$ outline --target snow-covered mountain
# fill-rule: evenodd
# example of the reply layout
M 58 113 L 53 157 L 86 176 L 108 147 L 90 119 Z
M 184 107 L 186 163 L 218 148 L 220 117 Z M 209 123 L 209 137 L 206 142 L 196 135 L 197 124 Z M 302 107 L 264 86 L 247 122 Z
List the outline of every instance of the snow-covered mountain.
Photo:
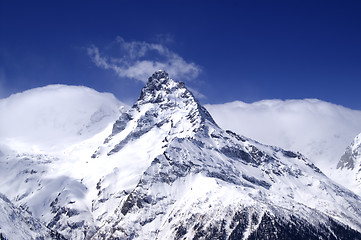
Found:
M 300 152 L 313 161 L 324 173 L 335 181 L 347 187 L 351 187 L 347 178 L 340 178 L 338 173 L 337 166 L 339 160 L 346 148 L 357 134 L 361 132 L 361 111 L 353 110 L 334 104 L 315 99 L 305 99 L 303 100 L 265 100 L 249 104 L 239 101 L 222 104 L 206 105 L 206 107 L 219 125 L 225 129 L 229 129 L 239 134 L 243 134 L 264 143 Z
M 337 165 L 337 169 L 338 171 L 334 173 L 335 178 L 340 178 L 347 182 L 347 186 L 356 193 L 358 193 L 361 197 L 361 133 L 355 137 L 351 145 L 347 147 L 344 153 L 341 157 Z
M 361 239 L 361 198 L 329 179 L 310 161 L 301 154 L 262 144 L 219 127 L 207 111 L 184 85 L 171 79 L 165 71 L 158 71 L 150 77 L 137 102 L 127 111 L 122 113 L 115 123 L 83 141 L 73 143 L 60 151 L 51 151 L 39 153 L 24 152 L 20 149 L 4 152 L 0 158 L 0 175 L 3 183 L 0 189 L 14 204 L 30 213 L 55 232 L 69 239 L 321 239 Z

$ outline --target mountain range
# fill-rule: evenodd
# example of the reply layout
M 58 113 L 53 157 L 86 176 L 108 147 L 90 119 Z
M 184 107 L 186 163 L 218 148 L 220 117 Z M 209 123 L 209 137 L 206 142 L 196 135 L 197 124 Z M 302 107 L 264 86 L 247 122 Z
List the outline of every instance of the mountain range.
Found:
M 239 134 L 245 135 L 251 138 L 266 144 L 277 146 L 294 151 L 300 152 L 310 159 L 329 177 L 333 180 L 342 185 L 361 195 L 361 187 L 355 185 L 354 181 L 350 179 L 349 172 L 337 167 L 339 161 L 346 149 L 357 135 L 361 132 L 361 111 L 349 109 L 341 106 L 315 99 L 305 99 L 301 100 L 265 100 L 248 104 L 244 102 L 238 101 L 222 104 L 205 105 L 218 124 L 224 129 L 230 129 Z
M 122 104 L 109 95 L 98 93 L 86 88 L 81 88 L 81 104 L 75 104 L 78 94 L 67 94 L 67 87 L 58 85 L 35 90 L 0 101 L 0 113 L 10 112 L 1 119 L 0 172 L 2 183 L 0 187 L 0 228 L 1 238 L 8 239 L 73 239 L 361 239 L 361 197 L 328 177 L 317 165 L 317 160 L 310 159 L 298 152 L 264 144 L 242 135 L 220 128 L 207 109 L 199 103 L 185 85 L 170 78 L 166 72 L 159 70 L 151 76 L 135 104 L 128 108 L 119 108 Z M 25 108 L 27 114 L 22 118 L 15 117 L 20 115 L 10 103 L 19 102 L 41 107 L 41 103 L 27 100 L 39 94 L 47 94 L 55 89 L 57 93 L 62 92 L 57 100 L 51 95 L 46 107 Z M 346 152 L 337 167 L 341 171 L 360 165 L 357 137 L 354 143 Z M 57 105 L 61 105 L 68 102 L 66 114 L 57 111 Z

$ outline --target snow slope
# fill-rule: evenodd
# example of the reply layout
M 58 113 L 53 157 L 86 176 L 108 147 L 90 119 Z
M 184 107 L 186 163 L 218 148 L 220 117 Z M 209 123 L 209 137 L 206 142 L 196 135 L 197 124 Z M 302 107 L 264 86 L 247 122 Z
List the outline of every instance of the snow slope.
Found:
M 28 213 L 14 206 L 8 198 L 2 194 L 0 194 L 0 235 L 2 238 L 15 240 L 17 239 L 21 240 L 26 239 L 42 239 L 40 238 L 49 239 L 57 236 L 53 233 L 43 225 L 38 220 L 34 218 Z
M 4 153 L 0 158 L 0 174 L 2 183 L 0 190 L 17 206 L 21 206 L 55 232 L 69 239 L 277 239 L 361 239 L 361 198 L 350 191 L 338 185 L 327 177 L 310 161 L 301 154 L 262 144 L 229 131 L 221 130 L 207 111 L 184 85 L 171 79 L 165 71 L 158 71 L 150 77 L 137 102 L 127 111 L 123 112 L 115 122 L 90 137 L 68 145 L 60 151 L 24 152 L 20 148 Z

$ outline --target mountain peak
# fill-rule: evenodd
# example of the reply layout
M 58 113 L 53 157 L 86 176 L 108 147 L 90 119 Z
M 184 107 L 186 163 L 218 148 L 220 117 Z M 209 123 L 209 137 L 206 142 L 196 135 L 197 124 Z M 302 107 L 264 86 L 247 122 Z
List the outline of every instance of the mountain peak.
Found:
M 160 109 L 176 108 L 184 110 L 187 109 L 189 110 L 189 114 L 194 116 L 200 117 L 200 121 L 202 122 L 206 119 L 216 125 L 215 121 L 213 119 L 206 109 L 201 105 L 191 92 L 188 90 L 183 82 L 173 80 L 166 71 L 162 70 L 158 70 L 149 77 L 148 82 L 144 88 L 142 89 L 141 94 L 138 100 L 134 105 L 137 109 L 141 105 L 149 103 L 157 104 Z
M 342 156 L 340 160 L 337 165 L 338 170 L 339 169 L 343 169 L 344 168 L 353 170 L 356 166 L 357 168 L 361 167 L 357 165 L 357 159 L 361 158 L 361 134 L 357 135 L 349 147 L 347 147 L 345 152 Z
M 169 74 L 165 71 L 163 70 L 160 70 L 156 71 L 156 72 L 152 74 L 152 76 L 148 78 L 148 82 L 151 82 L 156 81 L 161 82 L 165 81 L 169 79 Z
M 352 143 L 346 149 L 344 153 L 341 157 L 337 165 L 338 173 L 338 177 L 342 179 L 343 178 L 348 180 L 344 181 L 348 184 L 347 187 L 356 193 L 361 196 L 361 139 L 361 133 L 356 136 Z
M 217 125 L 206 109 L 201 105 L 190 91 L 186 88 L 184 83 L 176 81 L 169 77 L 168 73 L 162 70 L 158 70 L 149 78 L 148 82 L 142 90 L 138 100 L 129 111 L 122 114 L 113 126 L 112 134 L 105 140 L 105 144 L 115 144 L 112 150 L 107 154 L 111 155 L 119 150 L 132 139 L 135 139 L 155 129 L 161 129 L 169 134 L 168 139 L 173 138 L 180 138 L 192 136 L 197 132 L 208 124 Z M 114 137 L 125 129 L 129 125 L 135 126 L 124 139 L 117 143 L 111 141 Z M 99 156 L 100 152 L 98 151 L 93 154 L 94 158 Z
M 148 81 L 144 88 L 142 89 L 141 94 L 138 100 L 138 101 L 145 102 L 154 102 L 152 103 L 160 102 L 165 96 L 175 92 L 177 89 L 184 88 L 184 83 L 175 81 L 174 80 L 170 78 L 168 73 L 162 70 L 159 70 L 154 73 L 148 79 Z

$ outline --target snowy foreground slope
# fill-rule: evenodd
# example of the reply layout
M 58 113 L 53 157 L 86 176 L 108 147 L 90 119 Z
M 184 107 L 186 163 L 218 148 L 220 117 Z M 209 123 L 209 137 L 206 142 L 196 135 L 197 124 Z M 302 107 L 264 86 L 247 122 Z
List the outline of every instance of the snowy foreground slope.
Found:
M 218 127 L 208 112 L 197 101 L 181 82 L 175 82 L 163 71 L 157 71 L 142 90 L 138 101 L 127 111 L 122 113 L 116 122 L 89 138 L 57 150 L 39 152 L 23 151 L 10 144 L 0 158 L 1 192 L 9 198 L 13 205 L 26 211 L 48 228 L 67 239 L 354 239 L 361 239 L 361 198 L 330 180 L 313 164 L 301 154 L 262 144 Z M 4 235 L 11 240 L 16 235 Z

